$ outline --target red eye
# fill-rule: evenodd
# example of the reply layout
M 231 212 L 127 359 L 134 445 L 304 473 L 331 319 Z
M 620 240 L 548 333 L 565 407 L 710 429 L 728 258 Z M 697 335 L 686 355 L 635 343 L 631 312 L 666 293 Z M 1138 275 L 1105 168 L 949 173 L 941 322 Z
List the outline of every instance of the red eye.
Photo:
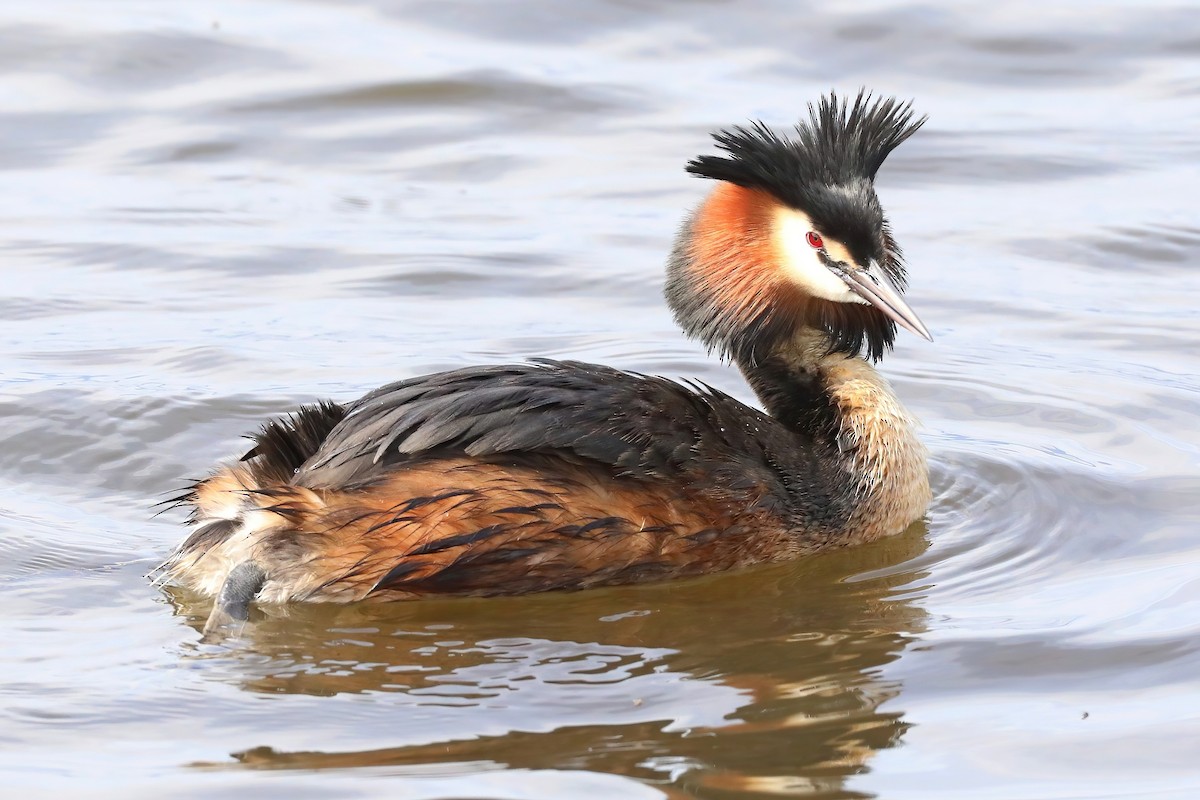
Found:
M 810 231 L 806 234 L 806 238 L 809 245 L 815 249 L 821 249 L 824 245 L 822 237 L 814 231 Z

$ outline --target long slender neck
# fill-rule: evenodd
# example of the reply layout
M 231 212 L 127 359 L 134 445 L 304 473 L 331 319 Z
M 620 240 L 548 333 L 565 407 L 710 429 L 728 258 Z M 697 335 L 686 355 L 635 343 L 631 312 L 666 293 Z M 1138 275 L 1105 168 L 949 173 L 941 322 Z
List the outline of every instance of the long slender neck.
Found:
M 850 529 L 858 540 L 866 541 L 895 532 L 923 514 L 930 500 L 926 451 L 916 434 L 915 423 L 896 397 L 889 384 L 864 358 L 829 352 L 829 335 L 823 331 L 804 327 L 789 341 L 777 347 L 766 358 L 737 364 L 767 411 L 796 434 L 800 442 L 815 449 L 817 458 L 834 458 L 845 480 L 843 492 L 851 498 Z
M 776 346 L 766 354 L 735 357 L 735 362 L 767 412 L 777 420 L 806 438 L 817 436 L 835 437 L 840 424 L 838 409 L 831 399 L 825 370 L 831 360 L 827 333 L 813 329 L 802 329 L 789 340 Z M 844 355 L 831 357 L 837 361 L 845 360 Z

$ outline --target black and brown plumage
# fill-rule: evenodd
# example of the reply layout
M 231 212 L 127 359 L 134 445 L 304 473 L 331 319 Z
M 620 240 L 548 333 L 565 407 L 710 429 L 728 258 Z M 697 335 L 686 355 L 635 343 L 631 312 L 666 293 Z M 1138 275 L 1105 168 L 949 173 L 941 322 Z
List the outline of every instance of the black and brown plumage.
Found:
M 904 267 L 873 187 L 876 173 L 889 153 L 922 126 L 908 105 L 861 95 L 853 100 L 824 97 L 789 140 L 758 124 L 715 134 L 722 154 L 697 157 L 687 170 L 718 184 L 682 227 L 668 264 L 666 298 L 683 330 L 736 363 L 765 408 L 760 411 L 707 387 L 569 361 L 469 368 L 413 378 L 383 387 L 346 406 L 323 403 L 266 424 L 247 455 L 196 484 L 185 498 L 195 530 L 163 567 L 169 579 L 218 599 L 210 624 L 243 617 L 250 602 L 417 599 L 432 595 L 500 595 L 664 579 L 769 562 L 895 534 L 923 516 L 930 499 L 925 453 L 908 414 L 871 363 L 892 346 L 897 324 L 928 338 L 928 332 L 902 298 Z

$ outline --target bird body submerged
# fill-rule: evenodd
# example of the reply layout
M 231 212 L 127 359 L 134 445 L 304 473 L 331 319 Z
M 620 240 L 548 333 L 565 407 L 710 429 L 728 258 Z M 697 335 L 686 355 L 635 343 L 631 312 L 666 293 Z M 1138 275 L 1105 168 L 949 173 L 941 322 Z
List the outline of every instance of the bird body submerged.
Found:
M 164 566 L 169 578 L 218 599 L 210 624 L 244 616 L 249 601 L 413 599 L 431 594 L 496 595 L 634 582 L 703 573 L 777 560 L 897 533 L 922 516 L 930 498 L 925 454 L 911 420 L 887 384 L 861 353 L 877 359 L 892 342 L 896 322 L 928 338 L 928 333 L 900 297 L 902 264 L 873 190 L 874 174 L 886 155 L 920 126 L 906 106 L 859 96 L 852 106 L 830 95 L 788 142 L 759 126 L 717 134 L 726 155 L 693 160 L 688 170 L 721 183 L 682 228 L 668 267 L 667 299 L 683 329 L 736 362 L 766 409 L 760 412 L 714 390 L 572 361 L 469 368 L 410 379 L 380 388 L 347 407 L 321 403 L 265 425 L 247 456 L 193 486 L 186 497 L 196 529 Z

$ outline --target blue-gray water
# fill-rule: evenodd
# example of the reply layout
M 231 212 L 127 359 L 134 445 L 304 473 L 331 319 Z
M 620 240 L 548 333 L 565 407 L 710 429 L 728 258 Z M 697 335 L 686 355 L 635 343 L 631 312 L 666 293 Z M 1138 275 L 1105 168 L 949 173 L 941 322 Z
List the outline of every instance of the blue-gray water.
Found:
M 1200 277 L 1200 13 L 1192 3 L 633 2 L 96 2 L 51 0 L 0 9 L 0 786 L 17 797 L 743 798 L 778 795 L 842 798 L 1190 798 L 1200 795 Z M 927 525 L 889 542 L 793 564 L 675 584 L 501 600 L 272 610 L 238 641 L 200 644 L 203 606 L 142 579 L 183 535 L 178 516 L 151 517 L 150 504 L 245 446 L 239 435 L 317 396 L 347 400 L 382 382 L 451 366 L 552 355 L 701 380 L 749 400 L 738 374 L 680 337 L 660 299 L 662 264 L 677 222 L 708 187 L 681 171 L 715 128 L 756 117 L 786 127 L 824 90 L 865 87 L 913 99 L 932 121 L 885 165 L 878 187 L 910 265 L 910 300 L 937 337 L 933 346 L 906 335 L 883 368 L 925 428 L 937 495 Z

